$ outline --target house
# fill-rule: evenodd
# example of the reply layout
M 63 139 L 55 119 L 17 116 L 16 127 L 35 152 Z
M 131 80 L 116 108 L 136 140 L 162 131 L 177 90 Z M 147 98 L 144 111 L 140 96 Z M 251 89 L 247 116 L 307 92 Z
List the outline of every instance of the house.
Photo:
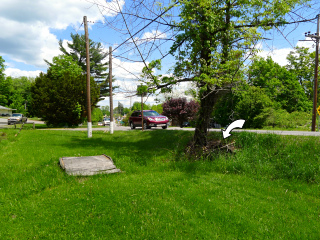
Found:
M 0 105 L 0 116 L 6 115 L 5 116 L 11 115 L 10 116 L 12 115 L 12 111 L 17 109 L 11 109 Z

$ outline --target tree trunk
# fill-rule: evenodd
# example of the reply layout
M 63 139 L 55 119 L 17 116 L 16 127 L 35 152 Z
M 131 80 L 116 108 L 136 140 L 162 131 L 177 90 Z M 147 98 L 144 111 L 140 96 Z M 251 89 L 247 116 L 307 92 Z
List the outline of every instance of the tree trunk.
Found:
M 196 126 L 195 132 L 193 140 L 195 145 L 200 146 L 206 146 L 207 144 L 207 134 L 208 128 L 210 121 L 210 117 L 213 110 L 213 106 L 214 102 L 215 92 L 210 93 L 210 92 L 209 88 L 208 90 L 204 92 L 201 100 L 199 112 L 199 117 L 197 121 Z M 207 96 L 205 95 L 208 94 Z
M 225 91 L 218 91 L 222 89 L 217 86 L 207 85 L 207 90 L 203 91 L 200 95 L 200 102 L 199 117 L 197 122 L 194 136 L 193 141 L 196 146 L 207 146 L 207 135 L 210 122 L 210 118 L 213 111 L 213 107 L 215 103 L 216 103 L 218 99 Z M 230 9 L 231 7 L 230 0 L 226 0 L 227 5 L 225 15 L 226 15 L 225 26 L 225 33 L 221 40 L 222 44 L 222 59 L 221 63 L 224 64 L 228 58 L 229 52 L 230 41 L 228 35 L 228 30 L 230 26 Z M 210 56 L 211 52 L 209 48 L 203 48 L 200 53 L 201 59 L 205 60 L 205 65 L 201 67 L 206 70 L 206 67 L 211 65 L 210 61 L 211 57 Z M 203 46 L 205 46 L 205 43 L 213 40 L 205 32 L 201 38 L 203 42 Z M 211 73 L 201 72 L 207 74 L 209 77 Z M 205 83 L 202 83 L 200 87 L 205 86 Z M 206 21 L 205 17 L 201 20 Z
M 206 146 L 207 144 L 207 135 L 210 122 L 210 118 L 213 111 L 213 106 L 222 95 L 227 92 L 227 89 L 218 87 L 214 87 L 216 88 L 213 90 L 208 88 L 208 89 L 201 94 L 200 99 L 201 99 L 199 113 L 198 119 L 196 125 L 195 133 L 193 139 L 194 144 L 197 146 Z M 228 88 L 230 87 L 229 85 Z

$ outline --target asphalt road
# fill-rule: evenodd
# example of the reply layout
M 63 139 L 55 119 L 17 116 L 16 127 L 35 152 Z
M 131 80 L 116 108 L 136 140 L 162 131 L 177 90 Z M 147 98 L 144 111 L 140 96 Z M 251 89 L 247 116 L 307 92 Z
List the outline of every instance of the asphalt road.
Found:
M 232 132 L 238 132 L 243 131 L 254 132 L 262 134 L 273 134 L 286 135 L 307 136 L 319 136 L 320 138 L 320 132 L 302 131 L 293 131 L 265 130 L 250 130 L 234 129 L 231 133 L 232 135 Z M 130 129 L 130 127 L 124 126 L 115 126 L 114 131 L 140 131 L 141 129 L 142 128 L 137 128 L 133 130 Z M 167 129 L 163 131 L 173 130 L 194 131 L 195 131 L 195 128 L 186 128 L 174 127 L 170 127 Z M 87 128 L 65 128 L 63 129 L 49 129 L 52 130 L 62 130 L 81 131 L 87 131 Z M 93 131 L 109 131 L 109 126 L 105 126 L 107 127 L 92 128 Z M 160 127 L 155 127 L 157 128 L 153 128 L 145 130 L 143 131 L 147 131 L 162 130 L 162 128 Z M 213 132 L 213 131 L 217 132 L 221 132 L 221 129 L 209 129 L 209 132 Z
M 0 124 L 3 125 L 7 125 L 7 122 L 8 118 L 2 118 L 1 116 L 0 120 Z M 29 120 L 28 118 L 27 123 L 33 123 L 33 122 L 37 124 L 44 124 L 44 122 L 43 121 Z
M 291 131 L 269 130 L 250 130 L 234 129 L 231 133 L 232 135 L 232 132 L 244 131 L 253 132 L 264 134 L 268 134 L 269 133 L 273 134 L 286 135 L 307 136 L 319 136 L 320 138 L 320 132 L 302 131 Z M 136 128 L 135 130 L 131 130 L 130 127 L 124 126 L 115 126 L 114 131 L 138 131 L 142 129 L 140 128 Z M 58 129 L 47 129 L 50 130 L 61 130 L 80 131 L 87 131 L 87 128 L 60 128 Z M 170 127 L 167 129 L 163 131 L 172 130 L 196 131 L 195 130 L 194 128 L 193 128 Z M 98 128 L 92 128 L 93 131 L 109 131 L 109 126 L 105 126 L 105 127 L 102 126 Z M 0 124 L 6 125 L 7 121 L 7 118 L 0 118 Z M 41 121 L 28 120 L 28 124 L 34 122 L 38 124 L 43 124 L 43 122 Z M 150 131 L 162 129 L 161 127 L 155 127 L 157 128 L 153 128 L 145 130 L 146 131 Z M 221 132 L 221 129 L 209 129 L 209 133 L 211 131 Z

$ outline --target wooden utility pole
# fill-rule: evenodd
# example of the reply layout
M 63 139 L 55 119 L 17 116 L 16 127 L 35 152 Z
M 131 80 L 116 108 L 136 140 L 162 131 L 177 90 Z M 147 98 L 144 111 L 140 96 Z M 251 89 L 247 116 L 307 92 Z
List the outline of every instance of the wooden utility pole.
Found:
M 319 55 L 319 30 L 320 14 L 318 14 L 317 17 L 317 23 L 316 42 L 315 66 L 314 83 L 313 102 L 312 123 L 312 127 L 311 131 L 315 131 L 316 129 L 316 124 L 317 106 L 317 100 L 318 82 L 318 73 Z
M 313 94 L 313 101 L 312 120 L 311 131 L 315 131 L 316 129 L 316 123 L 317 105 L 317 101 L 318 81 L 318 75 L 319 55 L 319 43 L 320 37 L 319 33 L 320 23 L 320 14 L 319 14 L 316 16 L 317 20 L 317 32 L 313 34 L 310 33 L 310 31 L 305 33 L 305 37 L 309 37 L 313 40 L 299 40 L 302 41 L 315 41 L 316 45 L 315 60 L 314 81 Z
M 86 57 L 87 75 L 87 121 L 88 138 L 91 138 L 92 136 L 92 131 L 91 112 L 91 105 L 90 86 L 90 64 L 89 45 L 89 38 L 88 33 L 87 18 L 85 15 L 83 18 L 85 33 L 86 52 Z
M 141 117 L 142 131 L 144 130 L 144 120 L 143 107 L 144 109 L 143 102 L 143 94 L 141 94 Z
M 112 84 L 112 48 L 110 45 L 109 50 L 109 86 L 110 104 L 109 102 L 110 108 L 110 134 L 113 134 L 114 129 L 113 114 L 113 101 Z

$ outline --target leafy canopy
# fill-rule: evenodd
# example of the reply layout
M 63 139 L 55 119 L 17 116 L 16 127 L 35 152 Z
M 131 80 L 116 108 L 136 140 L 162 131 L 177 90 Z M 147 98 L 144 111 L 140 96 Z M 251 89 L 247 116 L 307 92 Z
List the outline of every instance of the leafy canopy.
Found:
M 48 69 L 47 74 L 41 73 L 39 77 L 37 77 L 32 87 L 32 105 L 37 116 L 42 118 L 49 125 L 58 126 L 63 125 L 74 126 L 82 123 L 87 115 L 86 108 L 87 110 L 86 95 L 86 75 L 82 74 L 82 70 L 77 63 L 73 61 L 71 56 L 61 55 L 57 57 L 54 57 L 52 66 Z M 91 107 L 93 108 L 99 100 L 99 87 L 92 77 L 91 79 Z
M 173 120 L 177 121 L 180 126 L 182 126 L 183 122 L 188 121 L 195 120 L 198 111 L 199 105 L 198 103 L 193 100 L 189 101 L 189 102 L 184 98 L 172 98 L 163 103 L 162 108 L 163 106 L 163 115 L 164 115 Z

